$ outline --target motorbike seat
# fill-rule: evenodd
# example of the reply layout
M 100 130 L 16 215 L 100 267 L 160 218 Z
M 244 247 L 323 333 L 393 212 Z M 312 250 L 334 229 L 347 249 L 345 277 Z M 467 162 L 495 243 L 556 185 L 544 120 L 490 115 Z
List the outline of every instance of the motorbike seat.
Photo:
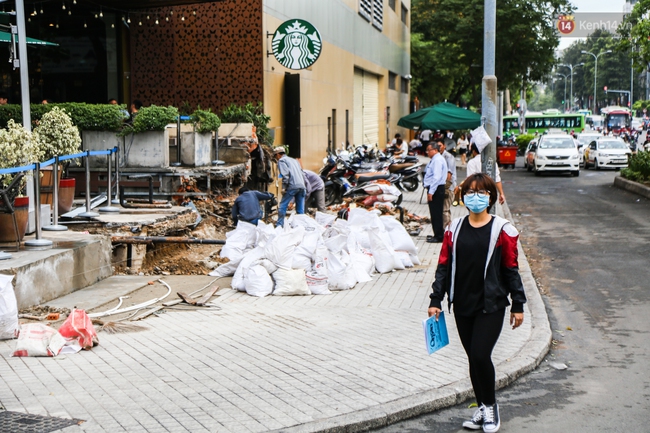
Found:
M 415 165 L 414 163 L 399 163 L 391 164 L 389 167 L 389 171 L 392 173 L 398 172 L 402 170 L 406 169 Z
M 371 181 L 384 179 L 388 179 L 391 175 L 387 173 L 385 174 L 377 174 L 369 176 L 359 176 L 357 179 L 358 184 L 365 183 Z

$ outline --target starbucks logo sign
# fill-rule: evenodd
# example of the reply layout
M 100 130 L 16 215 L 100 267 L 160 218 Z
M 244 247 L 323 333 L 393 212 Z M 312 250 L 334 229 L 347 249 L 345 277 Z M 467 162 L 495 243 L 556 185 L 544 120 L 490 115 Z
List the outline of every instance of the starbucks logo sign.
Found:
M 320 54 L 322 46 L 322 40 L 318 31 L 313 25 L 306 21 L 298 19 L 293 19 L 283 23 L 278 27 L 273 36 L 272 45 L 273 53 L 278 62 L 288 69 L 297 70 L 304 69 L 314 64 Z

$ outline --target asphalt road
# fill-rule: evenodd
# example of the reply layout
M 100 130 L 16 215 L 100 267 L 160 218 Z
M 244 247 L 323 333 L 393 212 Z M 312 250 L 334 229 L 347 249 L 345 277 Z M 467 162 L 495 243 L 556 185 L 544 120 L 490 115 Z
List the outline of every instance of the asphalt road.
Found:
M 650 247 L 650 201 L 612 186 L 616 171 L 581 170 L 580 177 L 574 178 L 567 175 L 544 175 L 537 177 L 525 171 L 520 157 L 516 170 L 502 170 L 504 189 L 523 244 L 544 298 L 553 332 L 553 344 L 550 352 L 538 369 L 497 393 L 502 419 L 501 432 L 650 432 Z M 461 422 L 473 413 L 466 403 L 375 431 L 387 433 L 446 432 L 462 431 Z

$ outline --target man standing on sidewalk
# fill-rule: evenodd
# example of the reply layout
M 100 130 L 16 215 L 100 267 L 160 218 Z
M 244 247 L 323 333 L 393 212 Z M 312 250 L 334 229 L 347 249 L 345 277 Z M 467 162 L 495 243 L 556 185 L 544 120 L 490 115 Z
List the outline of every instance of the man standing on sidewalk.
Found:
M 443 207 L 443 227 L 447 227 L 450 223 L 452 219 L 451 216 L 451 210 L 457 178 L 455 159 L 453 155 L 446 150 L 445 140 L 440 140 L 438 144 L 443 157 L 447 165 L 447 173 L 445 187 L 445 193 Z
M 313 199 L 314 202 L 318 211 L 323 212 L 326 210 L 325 206 L 324 183 L 323 179 L 319 175 L 312 171 L 308 170 L 303 170 L 306 186 L 307 193 L 306 191 L 305 207 L 308 208 Z
M 440 148 L 438 143 L 432 143 L 427 146 L 426 150 L 427 154 L 431 159 L 426 168 L 423 185 L 427 192 L 427 197 L 430 214 L 434 235 L 432 236 L 427 236 L 427 242 L 432 243 L 439 243 L 443 241 L 444 230 L 443 221 L 443 206 L 445 194 L 445 187 L 448 171 L 446 163 L 440 152 Z
M 282 198 L 278 208 L 278 218 L 276 226 L 283 226 L 287 209 L 292 199 L 295 199 L 296 211 L 299 214 L 304 214 L 304 209 L 306 189 L 304 177 L 300 163 L 293 158 L 287 156 L 283 146 L 279 146 L 274 149 L 274 155 L 278 165 L 279 175 L 282 180 L 283 190 Z

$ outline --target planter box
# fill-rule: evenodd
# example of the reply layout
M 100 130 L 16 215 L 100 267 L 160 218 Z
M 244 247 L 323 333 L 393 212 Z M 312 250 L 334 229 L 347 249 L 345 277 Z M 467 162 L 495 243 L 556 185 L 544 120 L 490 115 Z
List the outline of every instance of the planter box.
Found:
M 131 141 L 131 136 L 126 136 L 125 141 L 126 151 L 124 156 L 126 160 L 126 167 L 131 168 L 154 168 L 169 167 L 169 134 L 168 128 L 163 131 L 153 131 L 134 134 L 132 144 Z
M 101 151 L 111 149 L 122 144 L 124 139 L 117 136 L 115 132 L 103 131 L 82 131 L 82 150 Z M 107 168 L 107 155 L 102 155 L 100 156 L 94 156 L 90 157 L 90 168 Z
M 200 134 L 193 131 L 187 132 L 181 130 L 181 161 L 183 165 L 196 166 L 207 166 L 211 165 L 212 157 L 212 148 L 213 136 L 212 132 Z
M 251 123 L 226 123 L 220 125 L 218 132 L 218 137 L 222 138 L 229 137 L 252 137 L 252 129 L 254 125 Z

